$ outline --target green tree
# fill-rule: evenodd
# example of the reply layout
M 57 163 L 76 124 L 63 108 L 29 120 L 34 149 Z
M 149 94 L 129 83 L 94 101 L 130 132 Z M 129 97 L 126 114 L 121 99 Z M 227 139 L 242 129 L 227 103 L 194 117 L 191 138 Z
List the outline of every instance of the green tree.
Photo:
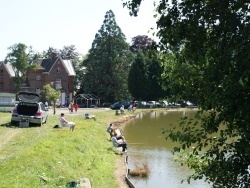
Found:
M 145 35 L 139 35 L 137 36 L 132 38 L 132 40 L 130 48 L 131 51 L 134 52 L 140 49 L 141 50 L 145 52 L 153 48 L 151 47 L 154 47 L 155 41 L 149 37 Z
M 56 101 L 59 97 L 60 98 L 61 93 L 60 92 L 60 91 L 54 89 L 53 87 L 53 83 L 49 84 L 48 84 L 44 86 L 42 90 L 42 94 L 44 94 L 45 95 L 47 100 L 51 101 L 53 104 L 53 114 L 57 113 L 56 112 Z
M 161 53 L 157 49 L 155 43 L 152 39 L 147 36 L 143 35 L 139 35 L 132 39 L 132 43 L 130 47 L 131 50 L 136 56 L 135 60 L 132 65 L 130 69 L 128 83 L 129 90 L 132 95 L 135 99 L 152 100 L 157 100 L 164 97 L 167 94 L 163 89 L 161 85 L 161 74 L 163 73 L 163 69 L 161 65 Z
M 164 88 L 160 85 L 162 84 L 161 75 L 162 74 L 164 69 L 163 68 L 161 64 L 161 54 L 156 50 L 151 50 L 149 51 L 151 52 L 147 53 L 149 61 L 148 60 L 147 71 L 147 76 L 148 88 L 149 88 L 147 92 L 148 96 L 147 98 L 150 100 L 159 100 L 159 99 L 167 96 L 167 92 L 162 89 Z
M 31 60 L 32 56 L 30 56 L 28 52 L 26 52 L 28 47 L 24 44 L 20 43 L 16 44 L 14 44 L 7 49 L 11 51 L 7 54 L 6 61 L 9 61 L 13 67 L 15 75 L 15 78 L 13 78 L 15 86 L 19 89 L 22 84 L 26 84 L 25 83 L 27 76 L 27 72 L 31 69 L 36 68 L 36 66 L 32 65 L 29 64 L 30 60 Z M 31 46 L 29 52 L 33 51 L 32 50 Z
M 158 17 L 157 26 L 159 30 L 157 34 L 160 39 L 161 49 L 168 53 L 172 52 L 172 58 L 165 63 L 165 70 L 163 79 L 168 82 L 173 94 L 185 98 L 192 96 L 196 100 L 199 105 L 200 110 L 196 117 L 201 119 L 201 127 L 196 127 L 196 121 L 185 121 L 180 124 L 183 130 L 180 132 L 173 130 L 168 135 L 172 140 L 180 142 L 183 149 L 195 146 L 193 152 L 189 155 L 187 160 L 189 167 L 196 171 L 191 178 L 198 179 L 205 177 L 205 179 L 213 184 L 213 187 L 248 187 L 250 183 L 249 171 L 250 151 L 250 117 L 249 113 L 250 109 L 250 81 L 249 77 L 250 69 L 250 58 L 249 54 L 250 40 L 250 13 L 249 9 L 250 5 L 249 1 L 222 0 L 200 1 L 191 0 L 189 1 L 173 1 L 169 3 L 165 1 L 160 1 L 156 8 Z M 133 13 L 137 13 L 142 0 L 132 0 L 124 3 Z M 202 165 L 190 163 L 198 154 L 203 162 Z M 203 153 L 198 151 L 204 149 Z M 214 134 L 217 135 L 214 139 Z
M 80 53 L 78 53 L 76 47 L 73 45 L 69 45 L 71 46 L 64 46 L 62 50 L 59 50 L 59 54 L 61 55 L 62 59 L 71 60 L 79 59 Z
M 146 100 L 148 88 L 147 87 L 147 78 L 145 72 L 146 74 L 146 69 L 145 64 L 146 66 L 145 58 L 144 54 L 140 51 L 139 50 L 136 54 L 136 57 L 134 61 L 131 66 L 128 77 L 128 87 L 129 91 L 134 99 L 142 100 Z
M 41 53 L 41 57 L 44 58 L 50 58 L 52 53 L 57 53 L 60 51 L 55 48 L 51 47 L 49 47 L 48 50 L 46 50 Z
M 83 60 L 82 66 L 86 67 L 86 74 L 84 74 L 84 81 L 82 84 L 82 88 L 85 93 L 91 93 L 101 97 L 102 101 L 111 102 L 120 99 L 126 99 L 131 97 L 128 91 L 127 82 L 128 74 L 130 66 L 133 60 L 133 56 L 129 49 L 129 45 L 126 43 L 125 37 L 120 28 L 117 24 L 115 20 L 115 16 L 111 9 L 106 14 L 103 24 L 100 29 L 96 35 L 91 48 L 88 55 L 84 61 Z

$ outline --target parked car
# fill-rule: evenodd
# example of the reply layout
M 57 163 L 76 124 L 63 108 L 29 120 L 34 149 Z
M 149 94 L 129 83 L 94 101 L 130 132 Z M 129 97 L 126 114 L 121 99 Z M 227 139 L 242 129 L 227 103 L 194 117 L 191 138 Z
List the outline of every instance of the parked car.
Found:
M 123 105 L 125 110 L 126 109 L 132 104 L 132 101 L 130 100 L 123 100 L 125 101 L 120 101 L 116 102 L 109 107 L 114 110 L 121 109 L 119 108 Z
M 12 113 L 11 122 L 11 124 L 18 124 L 23 121 L 30 123 L 38 124 L 40 126 L 44 123 L 46 123 L 48 116 L 47 110 L 45 109 L 45 105 L 41 102 L 39 102 L 39 98 L 40 98 L 38 94 L 34 93 L 23 92 L 19 92 L 17 96 L 20 101 L 19 102 L 14 109 Z
M 185 107 L 192 108 L 194 108 L 198 106 L 196 104 L 189 101 L 184 101 Z
M 166 101 L 163 101 L 162 103 L 162 107 L 167 107 L 176 108 L 182 106 L 178 103 L 174 102 L 170 103 Z
M 135 101 L 136 106 L 138 107 L 142 107 L 142 108 L 146 107 L 147 103 L 146 101 Z
M 148 101 L 146 104 L 147 106 L 151 108 L 154 107 L 161 107 L 162 106 L 159 102 L 153 101 Z
M 162 107 L 166 107 L 171 103 L 169 103 L 166 101 L 162 101 Z

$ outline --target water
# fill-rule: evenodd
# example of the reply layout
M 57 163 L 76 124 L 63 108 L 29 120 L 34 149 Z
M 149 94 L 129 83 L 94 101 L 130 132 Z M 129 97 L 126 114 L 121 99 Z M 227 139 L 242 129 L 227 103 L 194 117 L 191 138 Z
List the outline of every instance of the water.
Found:
M 191 180 L 191 184 L 189 184 L 185 181 L 181 184 L 181 180 L 185 179 L 188 175 L 192 174 L 191 170 L 185 166 L 181 166 L 179 163 L 174 161 L 173 158 L 174 157 L 171 152 L 174 146 L 178 145 L 177 143 L 173 143 L 169 140 L 166 140 L 164 135 L 162 133 L 162 129 L 165 128 L 166 129 L 171 124 L 178 124 L 178 119 L 182 116 L 186 115 L 190 116 L 194 115 L 194 111 L 183 112 L 177 111 L 171 112 L 153 112 L 146 114 L 142 114 L 138 115 L 135 119 L 131 121 L 125 126 L 123 131 L 126 137 L 127 142 L 129 147 L 128 152 L 128 165 L 131 170 L 137 167 L 143 167 L 143 164 L 147 164 L 150 170 L 150 174 L 148 178 L 131 178 L 131 180 L 136 187 L 137 188 L 155 188 L 153 187 L 162 188 L 207 188 L 212 186 L 202 180 L 197 181 Z

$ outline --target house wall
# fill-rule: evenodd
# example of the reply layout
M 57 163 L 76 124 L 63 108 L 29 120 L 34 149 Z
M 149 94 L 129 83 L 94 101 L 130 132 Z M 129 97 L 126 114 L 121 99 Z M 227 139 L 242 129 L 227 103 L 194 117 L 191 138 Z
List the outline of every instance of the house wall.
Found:
M 10 76 L 8 72 L 3 64 L 1 64 L 0 69 L 0 92 L 14 93 L 18 92 L 17 91 L 11 76 Z
M 39 91 L 39 90 L 41 91 L 43 87 L 44 82 L 43 77 L 43 71 L 42 69 L 38 69 L 38 70 L 33 71 L 29 73 L 28 74 L 28 80 L 30 88 L 29 87 L 29 92 L 34 92 L 40 94 Z

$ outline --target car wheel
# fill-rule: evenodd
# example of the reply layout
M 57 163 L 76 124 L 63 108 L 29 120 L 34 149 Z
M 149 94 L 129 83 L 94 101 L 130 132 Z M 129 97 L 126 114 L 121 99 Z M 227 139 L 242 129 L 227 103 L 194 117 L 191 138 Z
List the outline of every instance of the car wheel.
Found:
M 37 125 L 40 127 L 41 127 L 43 123 L 43 119 L 41 119 L 41 122 Z
M 10 124 L 12 126 L 17 126 L 17 122 L 15 121 L 11 121 Z

